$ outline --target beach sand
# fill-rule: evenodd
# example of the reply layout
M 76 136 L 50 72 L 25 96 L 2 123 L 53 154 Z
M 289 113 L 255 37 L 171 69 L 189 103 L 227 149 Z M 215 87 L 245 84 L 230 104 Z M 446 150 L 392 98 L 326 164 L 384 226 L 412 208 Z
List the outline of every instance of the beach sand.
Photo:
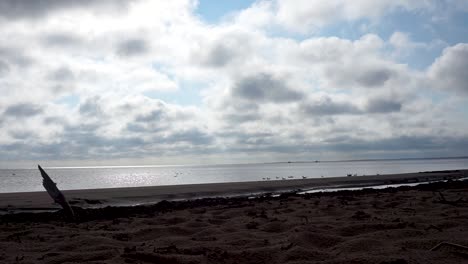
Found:
M 430 250 L 443 241 L 468 246 L 468 181 L 450 181 L 446 183 L 435 183 L 411 187 L 403 187 L 381 190 L 348 191 L 299 195 L 290 192 L 277 197 L 266 196 L 254 198 L 243 197 L 231 198 L 211 198 L 183 201 L 164 201 L 154 205 L 126 207 L 109 207 L 97 209 L 75 209 L 78 217 L 75 221 L 66 220 L 61 212 L 8 214 L 0 216 L 0 263 L 395 263 L 468 263 L 468 250 L 447 245 L 443 245 L 435 250 Z M 21 205 L 22 199 L 13 199 L 14 194 L 3 195 L 11 206 Z M 390 177 L 385 180 L 405 182 L 408 177 Z M 108 194 L 92 194 L 90 198 L 110 198 Z M 449 177 L 447 173 L 431 173 L 442 177 Z M 138 188 L 142 194 L 139 199 L 150 195 Z M 336 179 L 327 184 L 334 185 L 341 180 Z M 466 171 L 460 171 L 459 176 L 466 176 Z M 134 189 L 129 198 L 139 192 Z M 231 187 L 234 194 L 240 189 Z M 125 193 L 113 196 L 124 197 Z M 28 193 L 30 197 L 38 194 Z M 281 189 L 285 186 L 275 186 Z
M 163 200 L 183 200 L 207 197 L 217 197 L 255 195 L 261 193 L 269 193 L 288 192 L 292 190 L 307 190 L 338 187 L 360 187 L 388 184 L 411 183 L 452 179 L 468 177 L 468 170 L 452 170 L 454 171 L 427 172 L 380 175 L 300 179 L 246 182 L 218 183 L 163 186 L 156 186 L 121 188 L 74 190 L 62 191 L 72 205 L 83 207 L 90 207 L 112 205 L 128 205 L 156 203 Z M 19 208 L 28 209 L 42 208 L 47 209 L 59 208 L 45 191 L 39 192 L 7 193 L 0 193 L 0 212 L 10 209 L 14 211 Z

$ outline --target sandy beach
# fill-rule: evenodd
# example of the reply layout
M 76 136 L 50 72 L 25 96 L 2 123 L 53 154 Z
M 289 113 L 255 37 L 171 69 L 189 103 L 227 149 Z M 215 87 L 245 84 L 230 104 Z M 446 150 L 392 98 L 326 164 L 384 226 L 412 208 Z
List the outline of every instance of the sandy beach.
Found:
M 381 175 L 301 179 L 243 182 L 200 184 L 157 186 L 122 188 L 92 189 L 80 190 L 68 190 L 62 191 L 73 206 L 90 207 L 113 205 L 123 206 L 129 205 L 157 203 L 163 200 L 182 200 L 211 197 L 244 196 L 266 193 L 275 193 L 326 188 L 351 187 L 362 187 L 379 185 L 424 182 L 468 177 L 468 170 L 456 170 L 452 171 L 442 171 Z M 19 208 L 26 209 L 56 209 L 61 207 L 54 203 L 46 192 L 0 193 L 0 211 L 15 210 Z
M 124 207 L 108 207 L 97 209 L 80 209 L 75 207 L 77 219 L 73 221 L 65 219 L 61 212 L 8 214 L 0 216 L 0 263 L 396 263 L 466 263 L 468 259 L 468 250 L 460 246 L 468 246 L 468 183 L 464 181 L 449 181 L 416 186 L 376 190 L 347 191 L 299 195 L 294 193 L 286 193 L 277 197 L 268 196 L 194 199 L 185 201 L 163 201 L 153 205 Z M 255 183 L 220 186 L 216 190 L 204 191 L 207 186 L 186 186 L 178 189 L 177 198 L 198 196 L 197 190 L 208 196 L 217 196 L 221 193 L 262 192 L 291 189 L 302 189 L 320 186 L 337 186 L 354 181 L 352 185 L 366 185 L 375 182 L 377 177 L 383 182 L 392 183 L 413 182 L 428 177 L 433 180 L 466 177 L 466 171 L 379 176 L 366 178 L 354 177 L 308 180 L 264 182 L 261 189 Z M 168 195 L 176 187 L 166 187 L 165 192 L 155 186 L 142 188 L 69 191 L 65 193 L 70 200 L 80 197 L 82 204 L 92 204 L 100 200 L 157 200 Z M 41 193 L 0 194 L 2 208 L 8 204 L 11 208 L 25 206 L 25 199 L 32 199 L 30 206 L 50 206 L 50 201 L 35 200 Z M 456 245 L 439 244 L 445 241 Z

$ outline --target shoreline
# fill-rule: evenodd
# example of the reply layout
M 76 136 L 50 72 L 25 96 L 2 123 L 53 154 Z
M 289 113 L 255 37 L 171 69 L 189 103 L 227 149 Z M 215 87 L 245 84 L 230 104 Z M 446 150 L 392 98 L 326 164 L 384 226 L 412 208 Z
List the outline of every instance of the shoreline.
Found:
M 64 194 L 71 205 L 87 208 L 92 208 L 108 206 L 128 206 L 146 204 L 153 204 L 165 200 L 191 200 L 200 198 L 219 197 L 228 197 L 258 195 L 268 193 L 278 193 L 296 191 L 308 191 L 317 189 L 338 188 L 367 187 L 392 184 L 428 182 L 468 177 L 468 170 L 450 170 L 448 171 L 435 171 L 411 173 L 363 176 L 319 178 L 244 182 L 199 184 L 137 187 L 75 190 L 63 190 Z M 60 208 L 52 202 L 46 191 L 40 192 L 0 193 L 0 211 L 14 211 L 17 207 L 24 210 L 43 209 L 52 210 Z

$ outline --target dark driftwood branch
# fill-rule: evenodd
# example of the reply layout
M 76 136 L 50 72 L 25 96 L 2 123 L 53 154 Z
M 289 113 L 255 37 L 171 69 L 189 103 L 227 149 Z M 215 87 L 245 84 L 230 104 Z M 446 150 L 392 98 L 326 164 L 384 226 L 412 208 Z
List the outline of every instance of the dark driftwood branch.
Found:
M 443 246 L 446 246 L 457 249 L 462 250 L 468 251 L 468 247 L 458 244 L 447 242 L 442 242 L 438 244 L 437 245 L 430 249 L 430 251 L 434 251 L 437 250 Z
M 43 178 L 43 185 L 46 190 L 54 201 L 62 206 L 62 207 L 66 213 L 69 217 L 74 218 L 74 214 L 73 210 L 70 206 L 65 197 L 62 193 L 57 187 L 55 182 L 53 182 L 46 172 L 42 169 L 40 165 L 38 165 L 38 167 L 40 171 Z
M 440 192 L 438 192 L 439 196 L 440 196 L 438 201 L 437 201 L 438 203 L 447 204 L 455 206 L 461 206 L 460 204 L 465 202 L 462 197 L 457 200 L 451 201 L 446 199 L 444 195 Z

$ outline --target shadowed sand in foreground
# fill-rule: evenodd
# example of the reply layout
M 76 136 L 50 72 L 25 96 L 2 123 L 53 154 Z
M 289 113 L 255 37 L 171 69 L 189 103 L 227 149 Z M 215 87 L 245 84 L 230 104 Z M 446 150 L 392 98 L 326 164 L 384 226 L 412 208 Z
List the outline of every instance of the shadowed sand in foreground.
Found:
M 237 263 L 392 263 L 396 264 L 413 263 L 468 263 L 468 251 L 463 248 L 443 244 L 433 249 L 443 241 L 462 246 L 468 246 L 468 181 L 449 181 L 416 186 L 376 190 L 347 191 L 299 195 L 290 193 L 275 197 L 267 196 L 250 199 L 246 197 L 228 198 L 211 198 L 186 201 L 164 201 L 154 205 L 126 207 L 109 207 L 97 209 L 78 209 L 76 221 L 65 220 L 62 213 L 25 213 L 0 216 L 0 263 Z M 138 190 L 150 191 L 153 187 Z M 102 193 L 93 197 L 104 197 Z M 457 172 L 462 177 L 464 172 Z M 124 197 L 124 192 L 117 197 Z

